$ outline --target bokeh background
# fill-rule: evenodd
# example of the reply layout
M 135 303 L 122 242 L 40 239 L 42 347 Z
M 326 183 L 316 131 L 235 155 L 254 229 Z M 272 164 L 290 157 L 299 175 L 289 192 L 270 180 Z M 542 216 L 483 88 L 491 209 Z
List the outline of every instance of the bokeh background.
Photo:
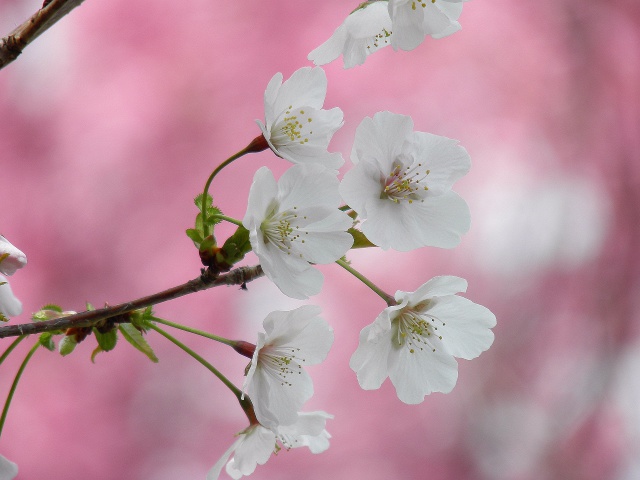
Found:
M 443 40 L 428 40 L 412 52 L 378 51 L 363 66 L 345 71 L 339 61 L 325 67 L 329 83 L 326 107 L 340 106 L 347 120 L 330 145 L 348 159 L 356 127 L 363 118 L 383 109 L 413 116 L 416 129 L 459 139 L 471 154 L 473 170 L 454 187 L 471 205 L 472 229 L 455 250 L 425 249 L 409 253 L 363 250 L 350 255 L 353 265 L 388 292 L 411 291 L 435 275 L 459 275 L 469 280 L 468 298 L 491 309 L 498 318 L 493 347 L 474 361 L 460 361 L 459 383 L 450 395 L 434 394 L 417 406 L 402 405 L 388 381 L 378 391 L 362 392 L 348 364 L 360 331 L 385 307 L 379 298 L 337 266 L 321 267 L 327 278 L 322 293 L 313 299 L 335 330 L 336 341 L 325 364 L 309 368 L 317 391 L 305 408 L 333 412 L 331 449 L 319 456 L 302 449 L 279 453 L 252 475 L 256 479 L 431 479 L 438 480 L 639 479 L 640 471 L 640 4 L 635 0 L 547 0 L 524 2 L 476 0 L 465 4 L 461 31 Z M 0 232 L 28 255 L 29 265 L 9 279 L 26 312 L 11 322 L 29 322 L 29 314 L 50 301 L 80 311 L 86 302 L 116 304 L 182 283 L 200 274 L 198 254 L 184 233 L 197 213 L 192 201 L 213 168 L 260 133 L 253 120 L 263 118 L 263 90 L 276 71 L 287 76 L 307 64 L 306 54 L 326 39 L 357 4 L 337 0 L 248 2 L 141 0 L 87 1 L 29 47 L 18 60 L 0 72 Z M 0 442 L 0 453 L 19 464 L 19 479 L 171 480 L 202 479 L 247 422 L 234 397 L 201 366 L 156 334 L 147 337 L 161 361 L 154 365 L 126 343 L 90 362 L 94 339 L 87 340 L 68 358 L 42 350 L 35 355 L 19 386 Z M 262 278 L 243 291 L 235 287 L 212 289 L 156 307 L 159 316 L 234 338 L 254 341 L 267 311 L 298 307 Z M 289 165 L 265 151 L 236 161 L 214 184 L 215 199 L 227 214 L 242 219 L 253 171 L 266 164 L 279 176 Z M 179 332 L 178 336 L 240 385 L 247 360 L 223 345 Z M 6 34 L 39 8 L 37 0 L 0 0 L 0 35 Z M 4 398 L 29 342 L 24 342 L 0 368 L 0 397 Z

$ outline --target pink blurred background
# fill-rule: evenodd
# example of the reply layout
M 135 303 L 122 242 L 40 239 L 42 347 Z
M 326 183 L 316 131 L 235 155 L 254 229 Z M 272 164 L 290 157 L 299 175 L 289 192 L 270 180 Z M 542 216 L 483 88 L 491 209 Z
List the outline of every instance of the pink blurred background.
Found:
M 473 362 L 460 361 L 459 383 L 450 395 L 434 394 L 415 407 L 401 404 L 388 380 L 379 391 L 362 392 L 348 364 L 361 328 L 372 321 L 385 304 L 338 266 L 322 267 L 327 279 L 322 293 L 313 299 L 336 331 L 336 342 L 326 362 L 310 369 L 317 392 L 305 409 L 333 412 L 331 449 L 319 456 L 300 449 L 278 454 L 251 476 L 255 479 L 506 479 L 640 479 L 640 180 L 640 4 L 635 0 L 476 1 L 465 3 L 461 32 L 442 40 L 429 40 L 412 52 L 379 51 L 360 67 L 345 71 L 339 61 L 327 66 L 327 108 L 338 106 L 345 112 L 345 125 L 335 136 L 330 149 L 349 157 L 354 132 L 361 119 L 383 109 L 413 116 L 416 129 L 459 139 L 473 158 L 472 172 L 455 186 L 472 210 L 472 230 L 455 250 L 425 249 L 407 254 L 368 250 L 349 254 L 354 266 L 387 291 L 412 290 L 434 275 L 456 274 L 469 280 L 468 298 L 491 309 L 498 317 L 495 345 Z M 192 242 L 184 235 L 196 212 L 192 200 L 213 168 L 260 133 L 253 119 L 263 118 L 262 94 L 276 71 L 289 77 L 357 4 L 335 0 L 250 2 L 137 0 L 88 1 L 30 46 L 18 60 L 0 72 L 1 233 L 28 255 L 29 265 L 9 279 L 26 312 L 11 323 L 24 322 L 45 303 L 56 302 L 66 309 L 83 310 L 84 302 L 117 304 L 196 278 L 201 266 Z M 147 336 L 161 361 L 154 365 L 124 342 L 91 365 L 92 338 L 66 358 L 41 350 L 35 355 L 19 386 L 0 442 L 0 453 L 20 465 L 19 479 L 202 479 L 247 422 L 234 397 L 212 375 L 158 335 Z M 235 287 L 212 289 L 156 307 L 158 316 L 252 342 L 268 311 L 298 307 L 262 278 L 244 292 Z M 242 219 L 253 171 L 266 164 L 279 175 L 290 165 L 265 151 L 237 161 L 214 184 L 215 199 L 227 214 Z M 224 346 L 180 332 L 175 334 L 206 357 L 238 385 L 247 360 Z M 39 8 L 38 1 L 0 0 L 0 35 L 6 34 Z M 0 399 L 4 397 L 28 346 L 25 341 L 0 369 Z

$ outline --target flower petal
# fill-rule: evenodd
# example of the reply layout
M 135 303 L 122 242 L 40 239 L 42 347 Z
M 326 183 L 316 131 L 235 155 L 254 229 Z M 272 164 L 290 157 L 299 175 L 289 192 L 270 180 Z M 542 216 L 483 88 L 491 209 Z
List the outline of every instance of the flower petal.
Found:
M 490 310 L 463 297 L 453 295 L 434 298 L 427 313 L 444 321 L 445 325 L 439 327 L 439 331 L 442 336 L 442 342 L 447 352 L 457 357 L 469 360 L 475 358 L 490 347 L 494 340 L 494 334 L 490 329 L 496 325 L 496 317 Z

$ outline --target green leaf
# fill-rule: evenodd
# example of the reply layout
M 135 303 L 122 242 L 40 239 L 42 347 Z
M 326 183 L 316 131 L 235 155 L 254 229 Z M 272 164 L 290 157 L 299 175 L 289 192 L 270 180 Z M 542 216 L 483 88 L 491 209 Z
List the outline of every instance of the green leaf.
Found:
M 351 249 L 361 248 L 376 247 L 376 245 L 369 241 L 367 237 L 361 231 L 351 228 L 347 231 L 354 237 L 354 243 Z
M 138 329 L 133 325 L 125 323 L 126 324 L 120 324 L 118 327 L 124 338 L 133 346 L 148 357 L 152 362 L 157 363 L 158 359 Z
M 226 263 L 233 265 L 242 260 L 247 253 L 251 250 L 250 237 L 250 233 L 244 226 L 239 226 L 231 237 L 226 240 L 221 250 Z
M 55 349 L 55 344 L 53 340 L 53 334 L 49 332 L 45 332 L 40 335 L 39 339 L 39 343 L 45 348 L 50 351 L 54 351 Z
M 104 351 L 99 344 L 92 352 L 90 359 L 92 363 L 95 363 L 95 358 L 99 352 L 100 353 Z
M 202 204 L 203 194 L 201 193 L 194 198 L 194 202 L 197 208 L 202 211 Z M 213 199 L 212 199 L 211 195 L 207 194 L 205 202 L 205 206 L 207 207 L 211 207 L 213 203 Z
M 196 229 L 187 229 L 185 233 L 193 242 L 195 246 L 199 249 L 201 244 L 203 240 L 202 232 Z
M 58 350 L 61 355 L 65 356 L 73 352 L 77 344 L 76 340 L 75 335 L 65 335 L 60 341 L 58 345 Z
M 104 333 L 99 332 L 96 328 L 93 328 L 93 331 L 99 346 L 104 351 L 111 351 L 116 346 L 117 340 L 117 331 L 115 328 Z
M 153 318 L 153 313 L 152 306 L 148 306 L 143 310 L 138 310 L 131 312 L 130 316 L 129 316 L 131 324 L 138 329 L 141 329 L 145 332 L 149 330 L 149 324 Z
M 89 311 L 94 311 L 95 309 L 95 308 L 91 303 L 87 302 L 86 303 L 86 310 Z
M 47 304 L 40 309 L 43 310 L 51 310 L 55 311 L 59 313 L 63 313 L 63 309 L 59 306 L 54 304 Z

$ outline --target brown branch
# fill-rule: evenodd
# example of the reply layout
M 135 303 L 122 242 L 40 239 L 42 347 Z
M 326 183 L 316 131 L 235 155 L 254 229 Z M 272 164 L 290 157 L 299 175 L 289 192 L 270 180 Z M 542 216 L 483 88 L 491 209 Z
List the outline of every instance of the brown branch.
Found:
M 81 4 L 85 0 L 45 0 L 43 7 L 39 10 L 26 21 L 15 29 L 8 35 L 0 40 L 0 69 L 7 65 L 17 58 L 22 52 L 24 48 L 74 8 Z
M 125 314 L 143 308 L 171 300 L 189 294 L 222 285 L 244 285 L 248 282 L 260 277 L 264 274 L 260 265 L 249 267 L 240 267 L 220 276 L 215 275 L 211 270 L 206 270 L 200 277 L 164 291 L 122 304 L 83 312 L 52 320 L 0 327 L 0 338 L 33 334 L 53 331 L 96 326 L 108 319 L 121 323 L 129 321 Z

